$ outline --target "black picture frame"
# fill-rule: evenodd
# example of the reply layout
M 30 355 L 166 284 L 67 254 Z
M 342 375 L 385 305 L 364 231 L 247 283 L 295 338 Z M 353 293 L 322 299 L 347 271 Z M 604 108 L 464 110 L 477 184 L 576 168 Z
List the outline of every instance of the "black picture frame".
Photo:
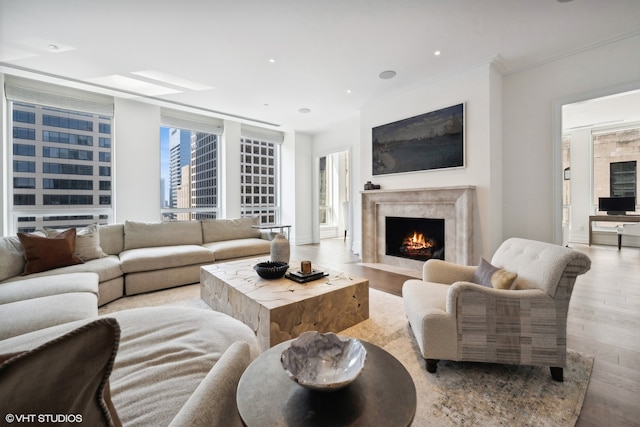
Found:
M 372 172 L 373 176 L 439 169 L 465 167 L 465 105 L 462 103 L 441 109 L 372 128 Z

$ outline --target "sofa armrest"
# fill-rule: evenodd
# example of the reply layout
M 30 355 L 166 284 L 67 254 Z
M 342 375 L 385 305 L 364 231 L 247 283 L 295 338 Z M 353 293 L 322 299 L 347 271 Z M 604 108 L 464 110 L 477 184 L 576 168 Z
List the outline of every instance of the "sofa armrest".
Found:
M 446 284 L 451 284 L 458 281 L 463 281 L 470 282 L 477 267 L 473 266 L 466 266 L 457 264 L 450 262 L 437 259 L 430 259 L 424 263 L 423 267 L 422 276 L 423 281 Z
M 452 284 L 448 291 L 446 309 L 447 313 L 456 317 L 459 325 L 465 324 L 473 325 L 477 333 L 479 325 L 484 325 L 488 328 L 490 323 L 495 326 L 495 321 L 488 322 L 497 315 L 488 308 L 501 307 L 500 320 L 508 322 L 512 319 L 519 319 L 521 315 L 521 308 L 534 306 L 540 309 L 535 312 L 539 314 L 552 310 L 555 314 L 556 308 L 556 301 L 539 289 L 508 290 L 496 289 L 469 282 L 457 282 Z M 457 310 L 459 306 L 464 306 L 464 313 L 460 314 Z M 464 334 L 463 326 L 460 333 Z
M 457 360 L 488 361 L 498 363 L 541 365 L 561 367 L 566 365 L 566 307 L 547 295 L 544 291 L 538 289 L 518 290 L 501 290 L 485 287 L 471 283 L 459 282 L 450 286 L 447 296 L 447 312 L 456 317 L 457 345 Z
M 172 427 L 183 426 L 195 427 L 220 426 L 243 426 L 237 409 L 236 396 L 237 386 L 241 376 L 251 361 L 249 344 L 239 341 L 234 343 L 229 347 L 196 389 L 169 425 Z
M 556 305 L 553 299 L 547 295 L 541 290 L 537 289 L 519 290 L 501 290 L 480 285 L 475 283 L 464 281 L 459 281 L 452 284 L 447 295 L 446 309 L 447 313 L 456 314 L 456 308 L 460 303 L 467 307 L 482 305 L 495 307 L 499 303 L 508 303 L 514 301 L 523 301 L 527 300 L 530 303 L 534 302 L 541 306 L 547 305 L 550 308 L 555 308 Z M 474 317 L 480 316 L 477 312 L 473 312 Z

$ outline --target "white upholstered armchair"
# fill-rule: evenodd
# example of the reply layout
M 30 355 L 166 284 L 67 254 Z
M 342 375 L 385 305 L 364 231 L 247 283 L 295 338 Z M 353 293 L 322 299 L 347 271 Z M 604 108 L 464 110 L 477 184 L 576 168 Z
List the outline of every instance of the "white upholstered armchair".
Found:
M 554 380 L 563 382 L 563 368 L 566 364 L 566 326 L 569 301 L 577 276 L 590 270 L 591 261 L 585 254 L 562 246 L 524 239 L 512 238 L 502 243 L 491 260 L 491 265 L 517 275 L 511 289 L 504 290 L 473 283 L 476 266 L 463 266 L 440 260 L 429 260 L 423 266 L 423 280 L 409 280 L 404 283 L 402 292 L 406 314 L 429 372 L 436 372 L 438 360 L 470 361 L 528 365 L 549 366 Z

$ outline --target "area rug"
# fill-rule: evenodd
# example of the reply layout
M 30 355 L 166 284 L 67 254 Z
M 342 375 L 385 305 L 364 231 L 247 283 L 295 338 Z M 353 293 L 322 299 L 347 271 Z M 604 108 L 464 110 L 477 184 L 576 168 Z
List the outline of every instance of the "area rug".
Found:
M 397 358 L 408 370 L 414 381 L 417 393 L 417 410 L 412 426 L 573 426 L 577 421 L 585 396 L 593 364 L 593 358 L 569 350 L 567 365 L 564 370 L 564 383 L 552 381 L 548 367 L 517 366 L 479 363 L 441 361 L 435 374 L 426 373 L 424 360 L 420 353 L 405 316 L 401 297 L 370 289 L 370 318 L 339 333 L 368 341 L 383 348 Z M 182 305 L 205 309 L 210 309 L 199 297 L 199 285 L 191 285 L 150 294 L 120 299 L 101 308 L 100 314 L 141 306 L 158 305 Z

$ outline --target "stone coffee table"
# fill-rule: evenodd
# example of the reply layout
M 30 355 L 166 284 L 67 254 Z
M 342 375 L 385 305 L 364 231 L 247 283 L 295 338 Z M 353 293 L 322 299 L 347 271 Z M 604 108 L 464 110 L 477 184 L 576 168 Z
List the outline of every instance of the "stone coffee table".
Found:
M 330 275 L 317 280 L 301 284 L 285 278 L 271 280 L 261 279 L 252 267 L 259 262 L 268 261 L 268 257 L 263 259 L 250 259 L 210 265 L 201 268 L 201 297 L 211 308 L 240 320 L 254 330 L 263 352 L 277 344 L 299 336 L 303 332 L 312 330 L 322 332 L 338 332 L 369 318 L 369 288 L 367 279 L 354 277 L 348 274 L 314 265 L 314 269 L 321 270 Z M 292 261 L 289 265 L 293 268 L 301 263 Z

